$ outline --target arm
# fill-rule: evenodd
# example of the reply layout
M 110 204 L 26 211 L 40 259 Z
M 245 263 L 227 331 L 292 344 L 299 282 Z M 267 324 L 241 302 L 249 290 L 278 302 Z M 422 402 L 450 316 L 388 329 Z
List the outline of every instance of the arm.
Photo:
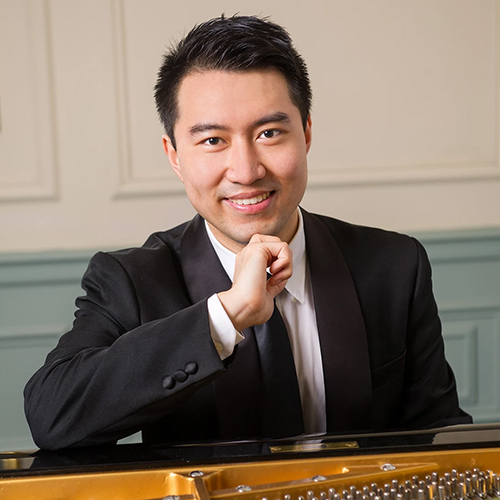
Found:
M 48 356 L 45 364 L 29 381 L 25 390 L 26 415 L 36 444 L 47 449 L 110 443 L 135 432 L 178 408 L 198 389 L 210 382 L 225 369 L 211 338 L 206 300 L 191 306 L 186 296 L 184 286 L 176 274 L 176 262 L 168 262 L 168 254 L 154 265 L 149 262 L 129 260 L 126 266 L 122 265 L 123 258 L 101 253 L 93 258 L 81 283 L 87 295 L 77 300 L 78 309 L 72 330 L 62 337 L 58 345 Z M 254 304 L 269 301 L 272 307 L 274 295 L 286 285 L 286 274 L 291 274 L 291 255 L 286 244 L 279 242 L 275 246 L 285 246 L 286 257 L 271 258 L 272 253 L 261 249 L 272 245 L 251 245 L 250 251 L 242 252 L 243 257 L 237 271 L 233 289 L 219 294 L 227 299 L 223 306 L 236 313 L 242 321 L 237 326 L 241 330 L 254 321 L 265 322 L 267 312 Z M 247 292 L 255 287 L 255 273 L 262 282 L 257 288 L 264 292 L 265 298 Z M 240 307 L 257 312 L 250 320 L 240 312 Z M 268 281 L 265 270 L 269 264 L 275 275 Z M 166 269 L 174 270 L 169 275 L 158 277 Z M 250 295 L 256 300 L 248 302 L 241 298 Z M 267 257 L 252 258 L 253 254 Z
M 52 449 L 75 445 L 87 445 L 113 442 L 140 429 L 144 425 L 157 419 L 176 408 L 200 386 L 209 382 L 224 369 L 210 336 L 206 301 L 190 305 L 178 299 L 176 305 L 166 298 L 169 310 L 166 317 L 150 320 L 155 314 L 144 311 L 129 275 L 117 259 L 107 254 L 97 254 L 92 260 L 82 282 L 87 295 L 77 300 L 78 309 L 72 330 L 62 337 L 58 345 L 48 356 L 45 364 L 30 380 L 25 388 L 26 413 L 35 441 L 41 448 Z M 181 369 L 186 373 L 188 363 L 196 363 L 196 369 L 183 383 L 175 380 L 176 372 Z M 164 377 L 174 377 L 174 384 Z M 181 296 L 182 289 L 173 290 Z M 148 300 L 154 300 L 154 290 Z
M 406 387 L 404 411 L 402 417 L 404 428 L 422 428 L 472 422 L 472 418 L 460 409 L 458 399 L 455 378 L 452 371 L 445 358 L 444 345 L 438 313 L 432 290 L 431 271 L 430 265 L 424 249 L 418 241 L 414 240 L 417 248 L 418 261 L 413 295 L 411 300 L 410 311 L 408 316 L 406 369 Z

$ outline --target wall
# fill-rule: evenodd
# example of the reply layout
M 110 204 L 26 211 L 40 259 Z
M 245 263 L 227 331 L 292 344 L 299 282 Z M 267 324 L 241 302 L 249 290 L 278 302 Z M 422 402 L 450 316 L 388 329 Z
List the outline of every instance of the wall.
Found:
M 0 52 L 0 228 L 0 252 L 117 247 L 140 243 L 152 231 L 173 226 L 191 216 L 193 212 L 161 149 L 161 129 L 154 110 L 152 90 L 163 50 L 195 23 L 224 12 L 263 13 L 286 26 L 309 65 L 314 95 L 313 120 L 313 145 L 310 155 L 310 187 L 303 204 L 309 210 L 338 216 L 353 222 L 405 231 L 420 231 L 500 227 L 499 104 L 499 0 L 409 0 L 366 0 L 256 1 L 232 0 L 169 2 L 161 0 L 0 0 L 0 46 L 9 48 Z
M 444 322 L 447 350 L 458 377 L 462 403 L 481 421 L 500 420 L 498 377 L 494 361 L 498 355 L 500 284 L 499 44 L 500 0 L 376 0 L 246 1 L 242 0 L 202 2 L 197 0 L 178 3 L 155 0 L 0 0 L 0 401 L 0 449 L 32 447 L 22 415 L 20 392 L 25 381 L 72 320 L 74 298 L 79 292 L 79 280 L 92 250 L 141 244 L 150 232 L 178 224 L 194 214 L 161 149 L 161 133 L 151 95 L 163 49 L 194 24 L 224 12 L 268 15 L 287 28 L 309 66 L 314 95 L 312 151 L 309 156 L 310 180 L 303 207 L 354 222 L 421 235 L 434 265 L 436 293 Z

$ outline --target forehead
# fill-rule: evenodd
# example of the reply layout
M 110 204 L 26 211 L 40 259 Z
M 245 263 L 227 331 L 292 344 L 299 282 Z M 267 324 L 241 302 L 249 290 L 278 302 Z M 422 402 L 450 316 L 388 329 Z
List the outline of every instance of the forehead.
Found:
M 181 82 L 178 94 L 178 124 L 192 125 L 192 121 L 207 120 L 229 120 L 233 123 L 245 119 L 258 119 L 261 115 L 273 112 L 283 112 L 300 119 L 300 114 L 298 109 L 291 100 L 286 79 L 282 74 L 275 70 L 232 71 L 216 70 L 198 71 L 188 74 Z

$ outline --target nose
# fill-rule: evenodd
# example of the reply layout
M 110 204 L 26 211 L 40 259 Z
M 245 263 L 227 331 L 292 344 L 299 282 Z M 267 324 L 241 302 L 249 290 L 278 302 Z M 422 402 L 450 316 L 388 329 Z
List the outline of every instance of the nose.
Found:
M 234 142 L 231 146 L 226 173 L 226 177 L 230 182 L 245 185 L 250 185 L 256 181 L 265 177 L 266 173 L 266 169 L 260 158 L 255 146 L 251 140 L 242 139 Z

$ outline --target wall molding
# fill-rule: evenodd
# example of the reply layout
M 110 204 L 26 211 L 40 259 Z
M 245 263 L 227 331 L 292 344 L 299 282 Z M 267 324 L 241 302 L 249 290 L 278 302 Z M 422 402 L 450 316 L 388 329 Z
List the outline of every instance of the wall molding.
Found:
M 329 165 L 318 163 L 310 166 L 309 173 L 308 187 L 313 189 L 340 186 L 364 186 L 376 184 L 406 184 L 442 181 L 487 180 L 500 180 L 500 4 L 495 3 L 495 21 L 494 28 L 495 46 L 494 63 L 495 67 L 494 80 L 496 92 L 492 104 L 495 110 L 495 121 L 491 125 L 493 129 L 494 141 L 492 158 L 480 157 L 476 160 L 452 163 L 440 162 L 424 164 L 375 164 L 367 166 L 344 164 L 334 168 Z M 184 193 L 183 186 L 167 167 L 164 171 L 147 172 L 145 165 L 135 165 L 133 160 L 130 121 L 130 99 L 127 69 L 128 60 L 127 53 L 125 11 L 125 3 L 119 0 L 110 0 L 112 16 L 113 49 L 115 64 L 115 83 L 116 91 L 119 161 L 119 183 L 114 197 L 139 197 L 155 195 Z
M 495 111 L 494 134 L 495 139 L 494 148 L 494 157 L 486 161 L 482 160 L 459 163 L 436 163 L 408 165 L 376 165 L 368 167 L 360 167 L 353 165 L 344 165 L 334 169 L 325 168 L 320 165 L 315 169 L 310 169 L 308 187 L 321 188 L 335 186 L 386 184 L 416 183 L 442 181 L 485 180 L 500 180 L 500 2 L 496 1 L 494 5 L 495 15 L 495 56 L 494 87 L 496 91 L 492 105 Z
M 493 318 L 500 314 L 500 302 L 495 302 L 493 301 L 486 303 L 479 301 L 474 302 L 469 300 L 467 301 L 449 301 L 444 303 L 440 302 L 439 312 L 441 316 L 448 315 L 453 315 L 455 318 L 457 315 L 469 318 L 475 315 L 484 318 Z
M 17 343 L 20 342 L 26 343 L 27 342 L 32 346 L 34 342 L 37 346 L 40 342 L 45 345 L 46 341 L 52 343 L 71 328 L 68 324 L 57 324 L 55 325 L 45 325 L 38 327 L 0 327 L 0 349 L 4 347 L 4 343 L 11 342 Z
M 132 161 L 130 121 L 129 94 L 127 68 L 127 54 L 125 16 L 123 2 L 119 0 L 110 0 L 112 24 L 113 50 L 115 66 L 114 71 L 117 117 L 117 135 L 119 166 L 119 184 L 115 193 L 115 198 L 124 198 L 166 194 L 177 194 L 184 193 L 184 188 L 182 184 L 169 168 L 165 168 L 163 174 L 153 176 L 141 174 L 141 170 Z
M 478 392 L 479 388 L 478 358 L 477 354 L 478 350 L 478 326 L 474 324 L 460 323 L 453 328 L 447 327 L 443 333 L 446 344 L 455 343 L 459 343 L 462 355 L 461 362 L 455 368 L 455 375 L 462 383 L 459 389 L 459 395 L 461 406 L 470 406 L 477 405 L 479 398 Z
M 82 275 L 91 257 L 96 252 L 84 250 L 78 250 L 76 251 L 35 252 L 12 254 L 0 254 L 0 288 L 11 286 L 21 286 L 52 283 L 80 283 Z
M 26 44 L 29 48 L 30 92 L 30 100 L 33 104 L 32 119 L 36 124 L 36 134 L 32 137 L 22 139 L 35 144 L 36 156 L 36 167 L 31 178 L 24 181 L 7 180 L 0 182 L 0 201 L 23 201 L 45 199 L 56 199 L 58 194 L 55 139 L 56 135 L 53 88 L 53 72 L 52 57 L 50 45 L 50 28 L 48 0 L 36 2 L 24 0 L 22 8 L 25 12 L 26 18 L 26 33 L 29 38 Z M 4 119 L 2 125 L 4 129 L 9 127 L 9 121 Z
M 323 188 L 331 186 L 358 186 L 378 184 L 405 184 L 419 182 L 452 181 L 465 180 L 500 180 L 500 163 L 497 156 L 494 161 L 486 162 L 475 162 L 460 164 L 400 165 L 381 166 L 366 168 L 351 166 L 343 166 L 335 169 L 315 168 L 309 170 L 308 188 Z M 497 124 L 495 133 L 499 135 L 499 128 Z
M 433 264 L 441 263 L 462 262 L 472 262 L 482 260 L 500 260 L 500 228 L 493 227 L 480 229 L 417 233 L 415 235 L 424 246 Z
M 417 232 L 413 234 L 424 246 L 433 265 L 440 263 L 461 262 L 472 262 L 500 260 L 500 227 L 478 229 L 426 232 Z M 54 276 L 49 266 L 57 266 L 61 271 L 63 279 L 71 280 L 82 277 L 74 272 L 75 266 L 86 266 L 90 258 L 99 250 L 93 249 L 78 249 L 74 250 L 66 250 L 35 252 L 0 253 L 0 285 L 11 283 L 25 283 L 29 281 L 44 281 L 52 279 L 59 281 L 59 276 Z M 450 310 L 478 309 L 496 309 L 500 308 L 500 303 L 494 301 L 489 304 L 476 304 L 472 302 L 467 306 L 463 304 L 450 304 L 445 307 Z M 35 273 L 27 275 L 25 269 Z

